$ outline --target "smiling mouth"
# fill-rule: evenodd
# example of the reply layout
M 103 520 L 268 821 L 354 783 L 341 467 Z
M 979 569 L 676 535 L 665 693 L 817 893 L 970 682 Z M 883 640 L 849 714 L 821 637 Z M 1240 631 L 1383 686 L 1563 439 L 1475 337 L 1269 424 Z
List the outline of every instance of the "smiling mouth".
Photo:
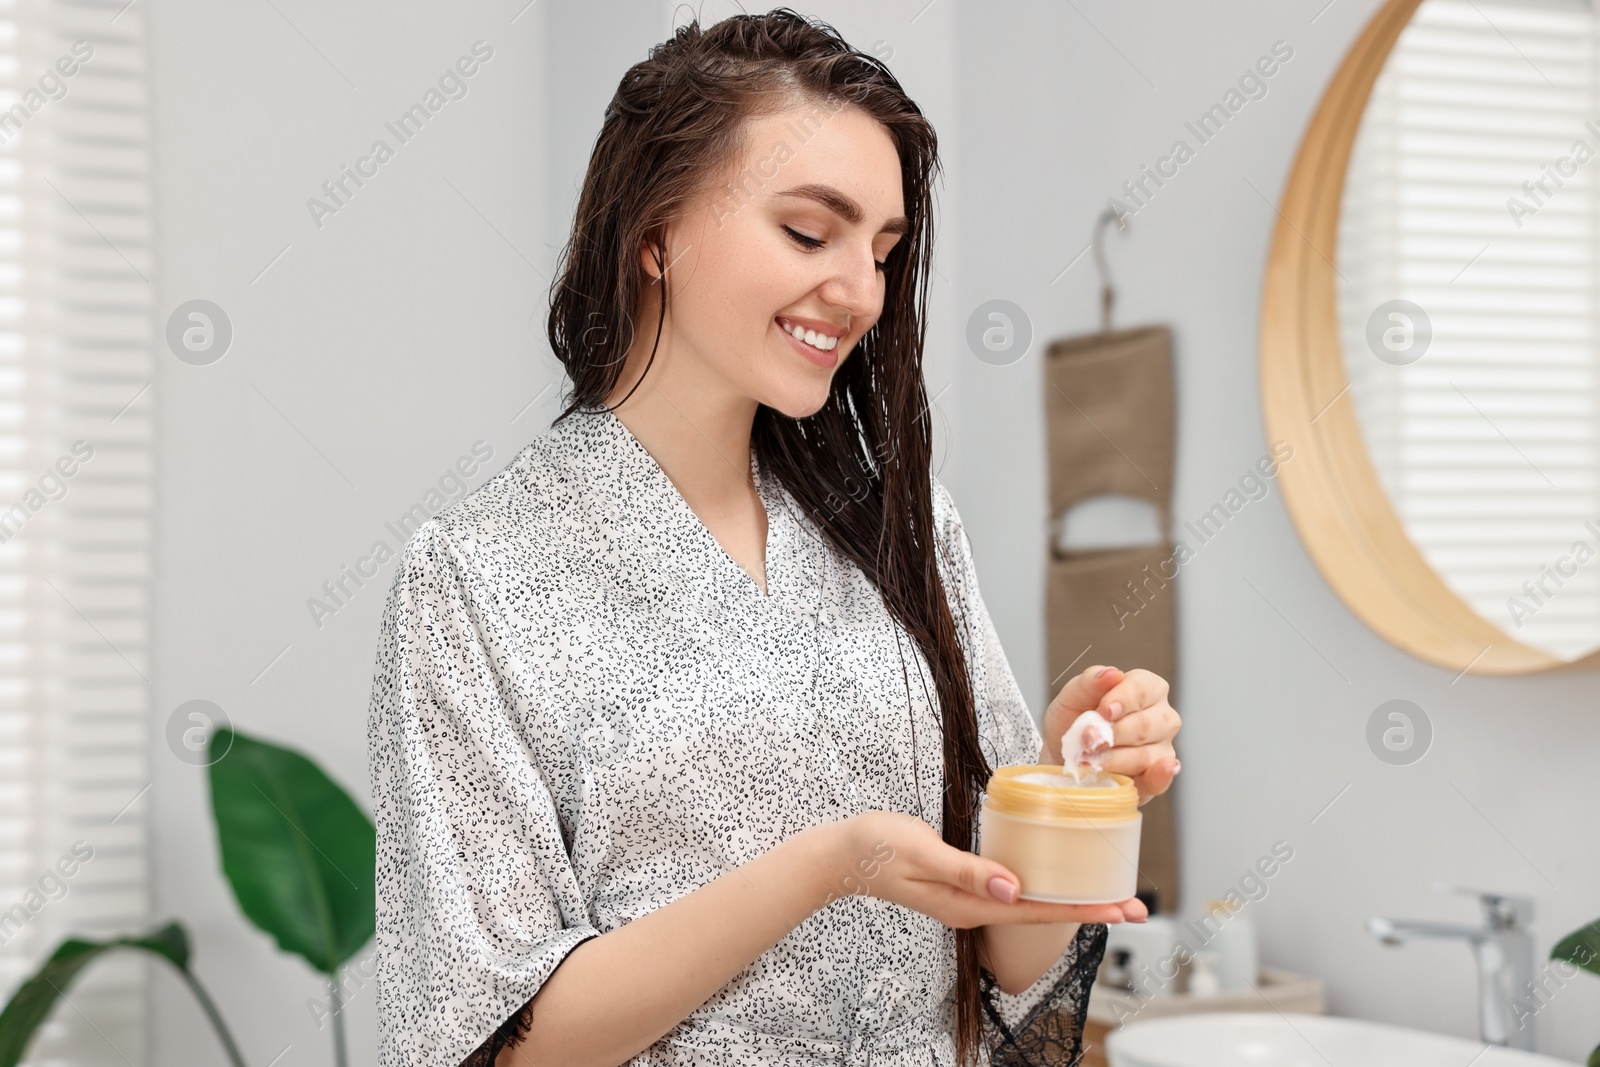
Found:
M 821 334 L 814 331 L 798 327 L 786 321 L 780 316 L 776 320 L 779 327 L 791 336 L 815 349 L 820 352 L 831 353 L 837 348 L 839 338 Z

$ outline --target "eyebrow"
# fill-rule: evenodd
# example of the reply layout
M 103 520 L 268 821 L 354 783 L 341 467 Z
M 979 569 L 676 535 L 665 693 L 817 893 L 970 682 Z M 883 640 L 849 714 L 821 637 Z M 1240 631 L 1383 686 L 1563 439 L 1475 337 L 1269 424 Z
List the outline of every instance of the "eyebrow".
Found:
M 852 224 L 859 224 L 865 216 L 862 208 L 852 199 L 831 185 L 816 183 L 807 183 L 785 190 L 778 191 L 775 195 L 798 197 L 812 200 L 822 205 Z M 903 215 L 887 219 L 879 233 L 909 234 L 909 220 Z

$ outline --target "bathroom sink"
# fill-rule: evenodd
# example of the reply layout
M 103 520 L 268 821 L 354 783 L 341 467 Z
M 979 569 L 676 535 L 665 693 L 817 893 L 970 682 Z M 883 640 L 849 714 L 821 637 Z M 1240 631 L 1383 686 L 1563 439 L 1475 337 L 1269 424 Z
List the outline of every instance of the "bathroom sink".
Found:
M 1193 1014 L 1131 1023 L 1108 1034 L 1106 1048 L 1110 1067 L 1461 1067 L 1469 1063 L 1474 1067 L 1575 1067 L 1568 1061 L 1496 1046 L 1485 1047 L 1481 1042 L 1362 1020 L 1313 1014 L 1224 1012 Z

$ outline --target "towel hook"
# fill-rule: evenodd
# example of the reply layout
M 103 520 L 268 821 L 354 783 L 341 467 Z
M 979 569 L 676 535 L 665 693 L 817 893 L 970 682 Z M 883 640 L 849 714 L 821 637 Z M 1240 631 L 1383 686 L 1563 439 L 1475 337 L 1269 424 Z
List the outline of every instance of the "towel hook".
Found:
M 1097 269 L 1101 282 L 1101 333 L 1111 332 L 1111 315 L 1114 298 L 1114 291 L 1104 253 L 1103 238 L 1105 227 L 1110 223 L 1115 222 L 1120 232 L 1128 229 L 1128 224 L 1124 215 L 1108 207 L 1098 218 L 1092 234 L 1092 246 Z

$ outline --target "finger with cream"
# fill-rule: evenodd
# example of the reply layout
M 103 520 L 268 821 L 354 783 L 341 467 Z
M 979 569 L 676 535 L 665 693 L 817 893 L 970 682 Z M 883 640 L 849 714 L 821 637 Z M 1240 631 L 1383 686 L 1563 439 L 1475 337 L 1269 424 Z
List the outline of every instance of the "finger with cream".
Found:
M 1079 767 L 1088 765 L 1095 773 L 1092 778 L 1104 778 L 1102 765 L 1105 755 L 1114 744 L 1112 725 L 1095 710 L 1087 710 L 1079 714 L 1062 736 L 1061 747 L 1063 774 L 1070 773 L 1075 784 L 1082 784 Z

